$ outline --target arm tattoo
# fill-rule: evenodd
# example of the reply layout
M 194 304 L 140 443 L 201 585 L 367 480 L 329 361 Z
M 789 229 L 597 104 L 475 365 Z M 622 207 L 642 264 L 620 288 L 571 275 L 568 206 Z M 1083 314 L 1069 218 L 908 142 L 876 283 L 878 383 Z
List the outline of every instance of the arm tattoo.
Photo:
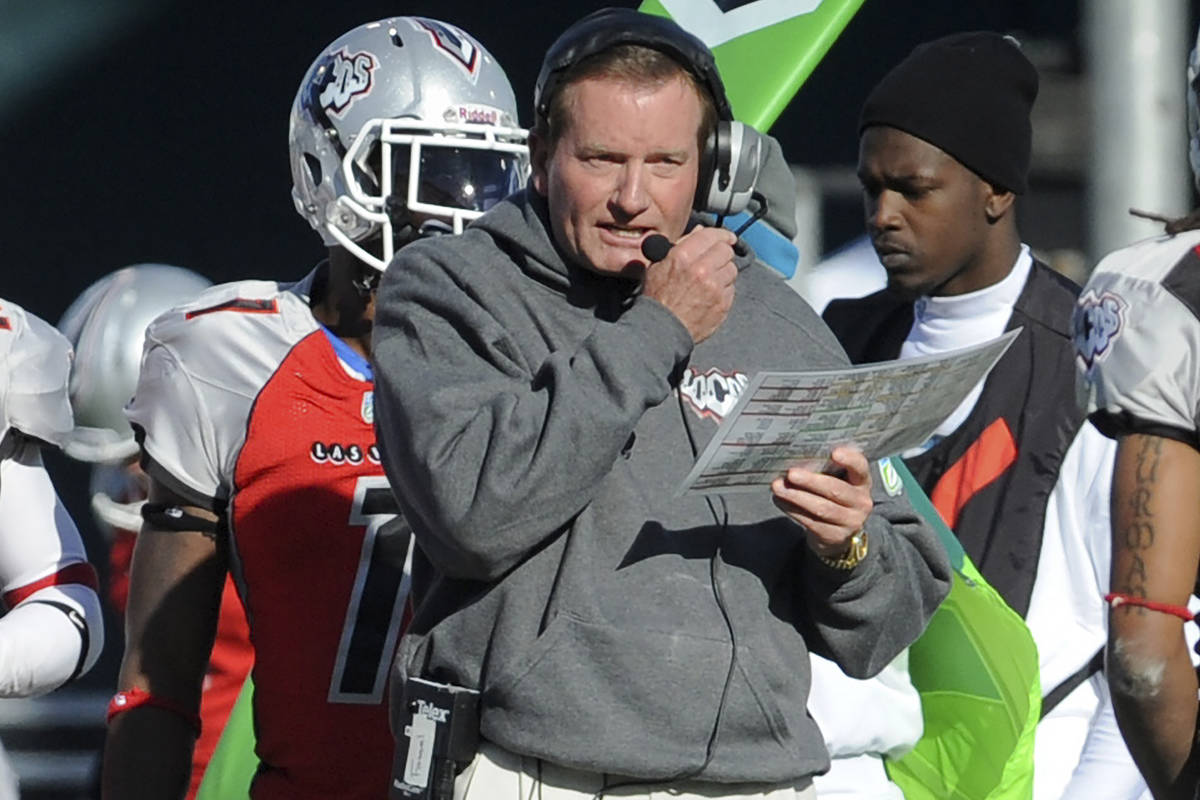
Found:
M 1162 451 L 1162 441 L 1159 437 L 1145 436 L 1139 438 L 1134 475 L 1134 487 L 1128 502 L 1129 517 L 1122 533 L 1122 540 L 1130 558 L 1130 565 L 1125 575 L 1126 593 L 1143 598 L 1147 596 L 1146 583 L 1146 568 L 1144 558 L 1147 550 L 1153 546 L 1155 539 L 1154 515 L 1151 507 Z M 1144 614 L 1146 609 L 1136 608 L 1137 613 Z

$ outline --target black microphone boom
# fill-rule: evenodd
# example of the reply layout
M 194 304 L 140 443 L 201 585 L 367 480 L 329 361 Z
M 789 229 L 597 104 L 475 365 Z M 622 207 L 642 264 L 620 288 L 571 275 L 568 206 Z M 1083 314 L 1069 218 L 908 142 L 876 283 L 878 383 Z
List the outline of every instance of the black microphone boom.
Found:
M 673 245 L 666 237 L 660 234 L 652 234 L 644 239 L 641 245 L 642 254 L 652 263 L 656 263 L 665 259 Z

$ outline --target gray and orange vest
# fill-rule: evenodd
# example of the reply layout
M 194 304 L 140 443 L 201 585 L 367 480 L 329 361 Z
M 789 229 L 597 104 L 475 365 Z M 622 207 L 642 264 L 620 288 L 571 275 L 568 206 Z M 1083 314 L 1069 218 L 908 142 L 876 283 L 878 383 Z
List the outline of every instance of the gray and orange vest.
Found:
M 924 453 L 904 460 L 982 574 L 1021 616 L 1027 613 L 1038 566 L 1048 499 L 1055 486 L 1065 454 L 1086 418 L 1075 404 L 1071 317 L 1080 287 L 1036 260 L 1005 329 L 1024 328 L 1021 334 L 988 375 L 981 396 L 966 420 L 949 436 Z M 823 316 L 855 364 L 896 359 L 914 321 L 912 302 L 885 290 L 862 298 L 832 301 Z

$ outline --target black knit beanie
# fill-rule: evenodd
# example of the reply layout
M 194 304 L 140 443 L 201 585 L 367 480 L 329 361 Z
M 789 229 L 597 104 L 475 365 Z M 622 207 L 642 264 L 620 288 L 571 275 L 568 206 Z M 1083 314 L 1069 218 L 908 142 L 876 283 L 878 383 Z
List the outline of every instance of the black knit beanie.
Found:
M 991 32 L 958 33 L 920 45 L 882 79 L 866 99 L 860 119 L 859 134 L 874 124 L 893 127 L 933 144 L 987 181 L 1019 194 L 1026 192 L 1032 137 L 1030 112 L 1038 91 L 1038 73 L 1013 39 Z

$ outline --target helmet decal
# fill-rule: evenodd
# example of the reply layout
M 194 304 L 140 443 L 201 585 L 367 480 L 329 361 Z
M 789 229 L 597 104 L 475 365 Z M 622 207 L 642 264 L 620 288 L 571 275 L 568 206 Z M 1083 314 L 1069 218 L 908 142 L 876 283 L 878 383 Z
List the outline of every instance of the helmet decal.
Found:
M 373 54 L 365 51 L 351 54 L 343 48 L 333 55 L 320 78 L 327 80 L 319 96 L 319 102 L 326 112 L 340 118 L 356 100 L 369 94 L 373 87 L 373 74 L 379 62 Z
M 502 110 L 492 106 L 480 104 L 460 104 L 447 110 L 444 116 L 446 122 L 455 123 L 497 125 L 504 124 L 509 126 L 515 123 L 511 120 L 501 120 L 506 115 Z
M 437 49 L 464 69 L 474 82 L 479 72 L 480 50 L 464 32 L 445 23 L 427 18 L 413 17 L 414 27 L 425 30 L 431 37 Z

